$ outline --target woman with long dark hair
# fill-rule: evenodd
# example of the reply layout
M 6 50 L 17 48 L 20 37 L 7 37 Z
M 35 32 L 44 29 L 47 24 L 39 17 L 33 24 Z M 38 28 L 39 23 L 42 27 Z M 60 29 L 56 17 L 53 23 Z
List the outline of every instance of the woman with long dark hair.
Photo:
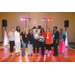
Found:
M 15 36 L 15 49 L 16 55 L 20 55 L 20 50 L 21 46 L 20 39 L 20 27 L 18 26 L 16 27 Z
M 44 28 L 41 28 L 39 39 L 39 47 L 41 47 L 42 55 L 43 57 L 44 55 L 44 46 L 45 42 L 44 41 L 45 35 Z

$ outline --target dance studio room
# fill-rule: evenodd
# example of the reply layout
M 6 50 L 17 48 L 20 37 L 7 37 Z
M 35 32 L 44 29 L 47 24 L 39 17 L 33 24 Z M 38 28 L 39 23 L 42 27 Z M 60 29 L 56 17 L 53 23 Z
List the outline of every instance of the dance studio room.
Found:
M 0 12 L 0 62 L 75 62 L 75 30 L 75 12 Z

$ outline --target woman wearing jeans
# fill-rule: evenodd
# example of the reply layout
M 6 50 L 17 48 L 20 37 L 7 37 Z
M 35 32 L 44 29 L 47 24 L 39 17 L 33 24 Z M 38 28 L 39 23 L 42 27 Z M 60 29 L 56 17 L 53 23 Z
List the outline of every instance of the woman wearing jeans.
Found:
M 27 38 L 26 29 L 24 27 L 21 34 L 20 34 L 22 45 L 22 56 L 26 55 L 25 54 L 25 50 L 27 43 Z

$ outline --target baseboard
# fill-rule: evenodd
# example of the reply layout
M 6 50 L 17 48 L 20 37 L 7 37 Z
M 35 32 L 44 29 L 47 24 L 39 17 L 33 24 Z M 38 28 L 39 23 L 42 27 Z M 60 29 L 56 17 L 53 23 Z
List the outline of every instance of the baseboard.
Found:
M 75 43 L 75 42 L 67 42 L 70 44 L 71 43 Z

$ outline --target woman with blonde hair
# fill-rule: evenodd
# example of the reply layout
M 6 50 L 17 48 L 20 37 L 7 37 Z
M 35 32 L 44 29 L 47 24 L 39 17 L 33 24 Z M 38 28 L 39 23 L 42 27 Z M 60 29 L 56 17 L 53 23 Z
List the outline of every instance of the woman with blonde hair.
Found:
M 8 34 L 8 42 L 10 45 L 10 50 L 12 56 L 13 54 L 14 45 L 15 37 L 15 33 L 14 33 L 15 31 L 14 27 L 12 27 L 10 32 Z
M 27 36 L 26 29 L 24 27 L 20 35 L 21 40 L 22 44 L 22 56 L 26 55 L 25 54 L 25 50 L 27 43 Z

